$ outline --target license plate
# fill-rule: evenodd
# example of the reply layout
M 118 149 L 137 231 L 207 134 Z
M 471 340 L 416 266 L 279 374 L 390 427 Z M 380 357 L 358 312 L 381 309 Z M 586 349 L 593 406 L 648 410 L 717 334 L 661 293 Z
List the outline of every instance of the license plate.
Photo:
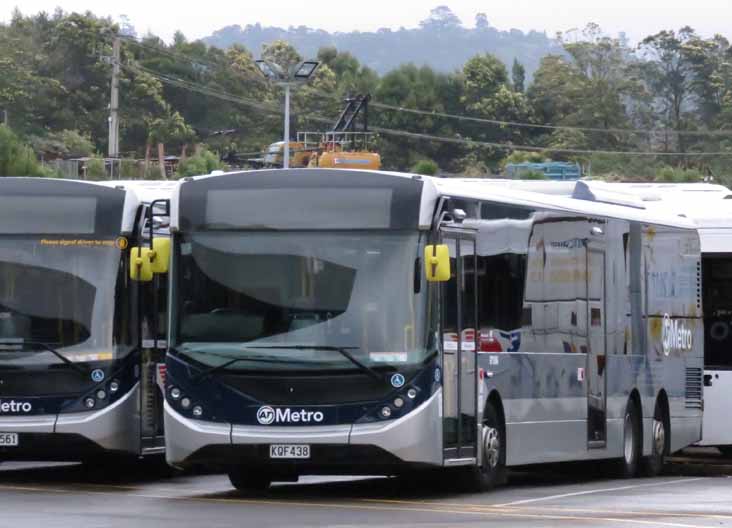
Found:
M 310 445 L 294 444 L 274 444 L 270 446 L 270 458 L 285 459 L 310 459 Z
M 0 433 L 0 447 L 15 447 L 19 445 L 19 439 L 17 433 Z

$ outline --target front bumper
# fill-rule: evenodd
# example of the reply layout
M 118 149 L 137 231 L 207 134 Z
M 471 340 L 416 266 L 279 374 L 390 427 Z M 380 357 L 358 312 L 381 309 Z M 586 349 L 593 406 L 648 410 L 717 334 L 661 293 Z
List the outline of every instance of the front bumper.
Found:
M 182 467 L 199 464 L 211 467 L 224 468 L 233 466 L 264 467 L 280 466 L 291 471 L 306 473 L 320 473 L 365 472 L 372 474 L 407 465 L 438 466 L 442 464 L 442 435 L 441 416 L 442 396 L 441 389 L 410 413 L 398 419 L 376 423 L 330 426 L 279 427 L 218 424 L 188 419 L 178 413 L 166 403 L 165 408 L 166 454 L 169 464 Z M 303 461 L 269 459 L 269 445 L 274 443 L 311 444 L 311 459 Z
M 0 447 L 0 460 L 81 460 L 90 456 L 111 451 L 138 455 L 140 448 L 139 383 L 128 393 L 111 405 L 96 411 L 81 413 L 20 417 L 16 416 L 0 417 L 0 433 L 19 433 L 19 443 L 17 447 Z

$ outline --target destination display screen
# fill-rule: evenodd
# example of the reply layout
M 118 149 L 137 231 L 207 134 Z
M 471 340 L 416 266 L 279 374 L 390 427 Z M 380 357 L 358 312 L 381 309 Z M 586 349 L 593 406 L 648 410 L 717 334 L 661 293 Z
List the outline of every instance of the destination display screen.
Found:
M 295 230 L 418 229 L 423 181 L 417 178 L 401 177 L 364 171 L 294 169 L 289 171 L 269 170 L 236 173 L 184 182 L 180 191 L 180 226 L 183 231 L 232 230 Z
M 122 228 L 122 222 L 126 193 L 124 189 L 87 182 L 72 181 L 53 178 L 20 178 L 9 177 L 0 179 L 0 236 L 29 235 L 77 235 L 81 237 L 118 236 Z
M 211 229 L 233 227 L 244 227 L 283 229 L 294 227 L 299 229 L 318 228 L 353 229 L 363 228 L 384 229 L 390 227 L 393 190 L 388 188 L 370 188 L 362 189 L 336 188 L 322 189 L 294 188 L 284 189 L 212 190 L 207 193 L 205 225 Z
M 97 197 L 43 196 L 4 195 L 0 197 L 0 233 L 5 234 L 94 234 L 97 205 Z

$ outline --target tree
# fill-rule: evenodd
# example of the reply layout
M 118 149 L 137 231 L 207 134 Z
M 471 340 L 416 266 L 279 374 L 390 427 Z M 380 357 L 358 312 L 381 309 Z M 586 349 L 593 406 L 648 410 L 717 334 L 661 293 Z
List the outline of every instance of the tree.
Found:
M 261 55 L 262 59 L 268 60 L 280 66 L 286 71 L 303 60 L 301 56 L 291 44 L 283 40 L 277 40 L 269 44 L 263 46 Z
M 494 56 L 489 54 L 481 54 L 473 57 L 465 64 L 462 71 L 464 80 L 465 90 L 464 100 L 468 106 L 477 102 L 497 92 L 500 86 L 506 85 L 508 81 L 508 74 L 505 65 L 498 59 Z
M 162 179 L 167 179 L 165 168 L 165 144 L 187 145 L 195 136 L 194 132 L 177 111 L 168 110 L 166 115 L 151 120 L 149 124 L 149 135 L 148 144 L 158 144 L 158 157 L 159 167 Z
M 638 49 L 646 60 L 641 71 L 661 110 L 661 121 L 666 127 L 676 131 L 683 131 L 690 127 L 690 119 L 685 110 L 693 95 L 694 67 L 687 46 L 690 42 L 697 41 L 698 37 L 692 28 L 687 26 L 677 32 L 665 30 L 643 39 Z M 683 153 L 686 147 L 683 137 L 679 135 L 678 148 Z
M 21 141 L 15 133 L 6 126 L 0 124 L 0 176 L 51 176 L 50 172 L 42 167 L 38 161 L 32 149 Z
M 462 27 L 462 22 L 452 11 L 448 6 L 442 5 L 431 10 L 430 15 L 419 23 L 420 27 L 433 31 L 441 31 L 457 29 Z
M 522 64 L 515 58 L 512 67 L 512 85 L 515 92 L 523 93 L 525 89 L 526 70 Z

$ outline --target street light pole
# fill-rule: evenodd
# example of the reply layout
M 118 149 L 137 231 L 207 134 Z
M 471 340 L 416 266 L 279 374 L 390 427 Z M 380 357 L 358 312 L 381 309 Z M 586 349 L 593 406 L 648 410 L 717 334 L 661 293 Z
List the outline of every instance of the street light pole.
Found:
M 317 68 L 320 63 L 317 61 L 304 61 L 289 68 L 285 68 L 266 59 L 259 59 L 256 63 L 261 72 L 268 78 L 272 80 L 278 85 L 283 86 L 285 91 L 284 114 L 284 129 L 283 168 L 287 169 L 290 165 L 290 92 L 292 86 L 306 82 L 311 76 Z
M 290 113 L 289 109 L 290 105 L 290 83 L 284 83 L 285 91 L 285 98 L 284 121 L 284 150 L 283 169 L 289 169 L 290 151 L 289 145 L 290 141 Z

